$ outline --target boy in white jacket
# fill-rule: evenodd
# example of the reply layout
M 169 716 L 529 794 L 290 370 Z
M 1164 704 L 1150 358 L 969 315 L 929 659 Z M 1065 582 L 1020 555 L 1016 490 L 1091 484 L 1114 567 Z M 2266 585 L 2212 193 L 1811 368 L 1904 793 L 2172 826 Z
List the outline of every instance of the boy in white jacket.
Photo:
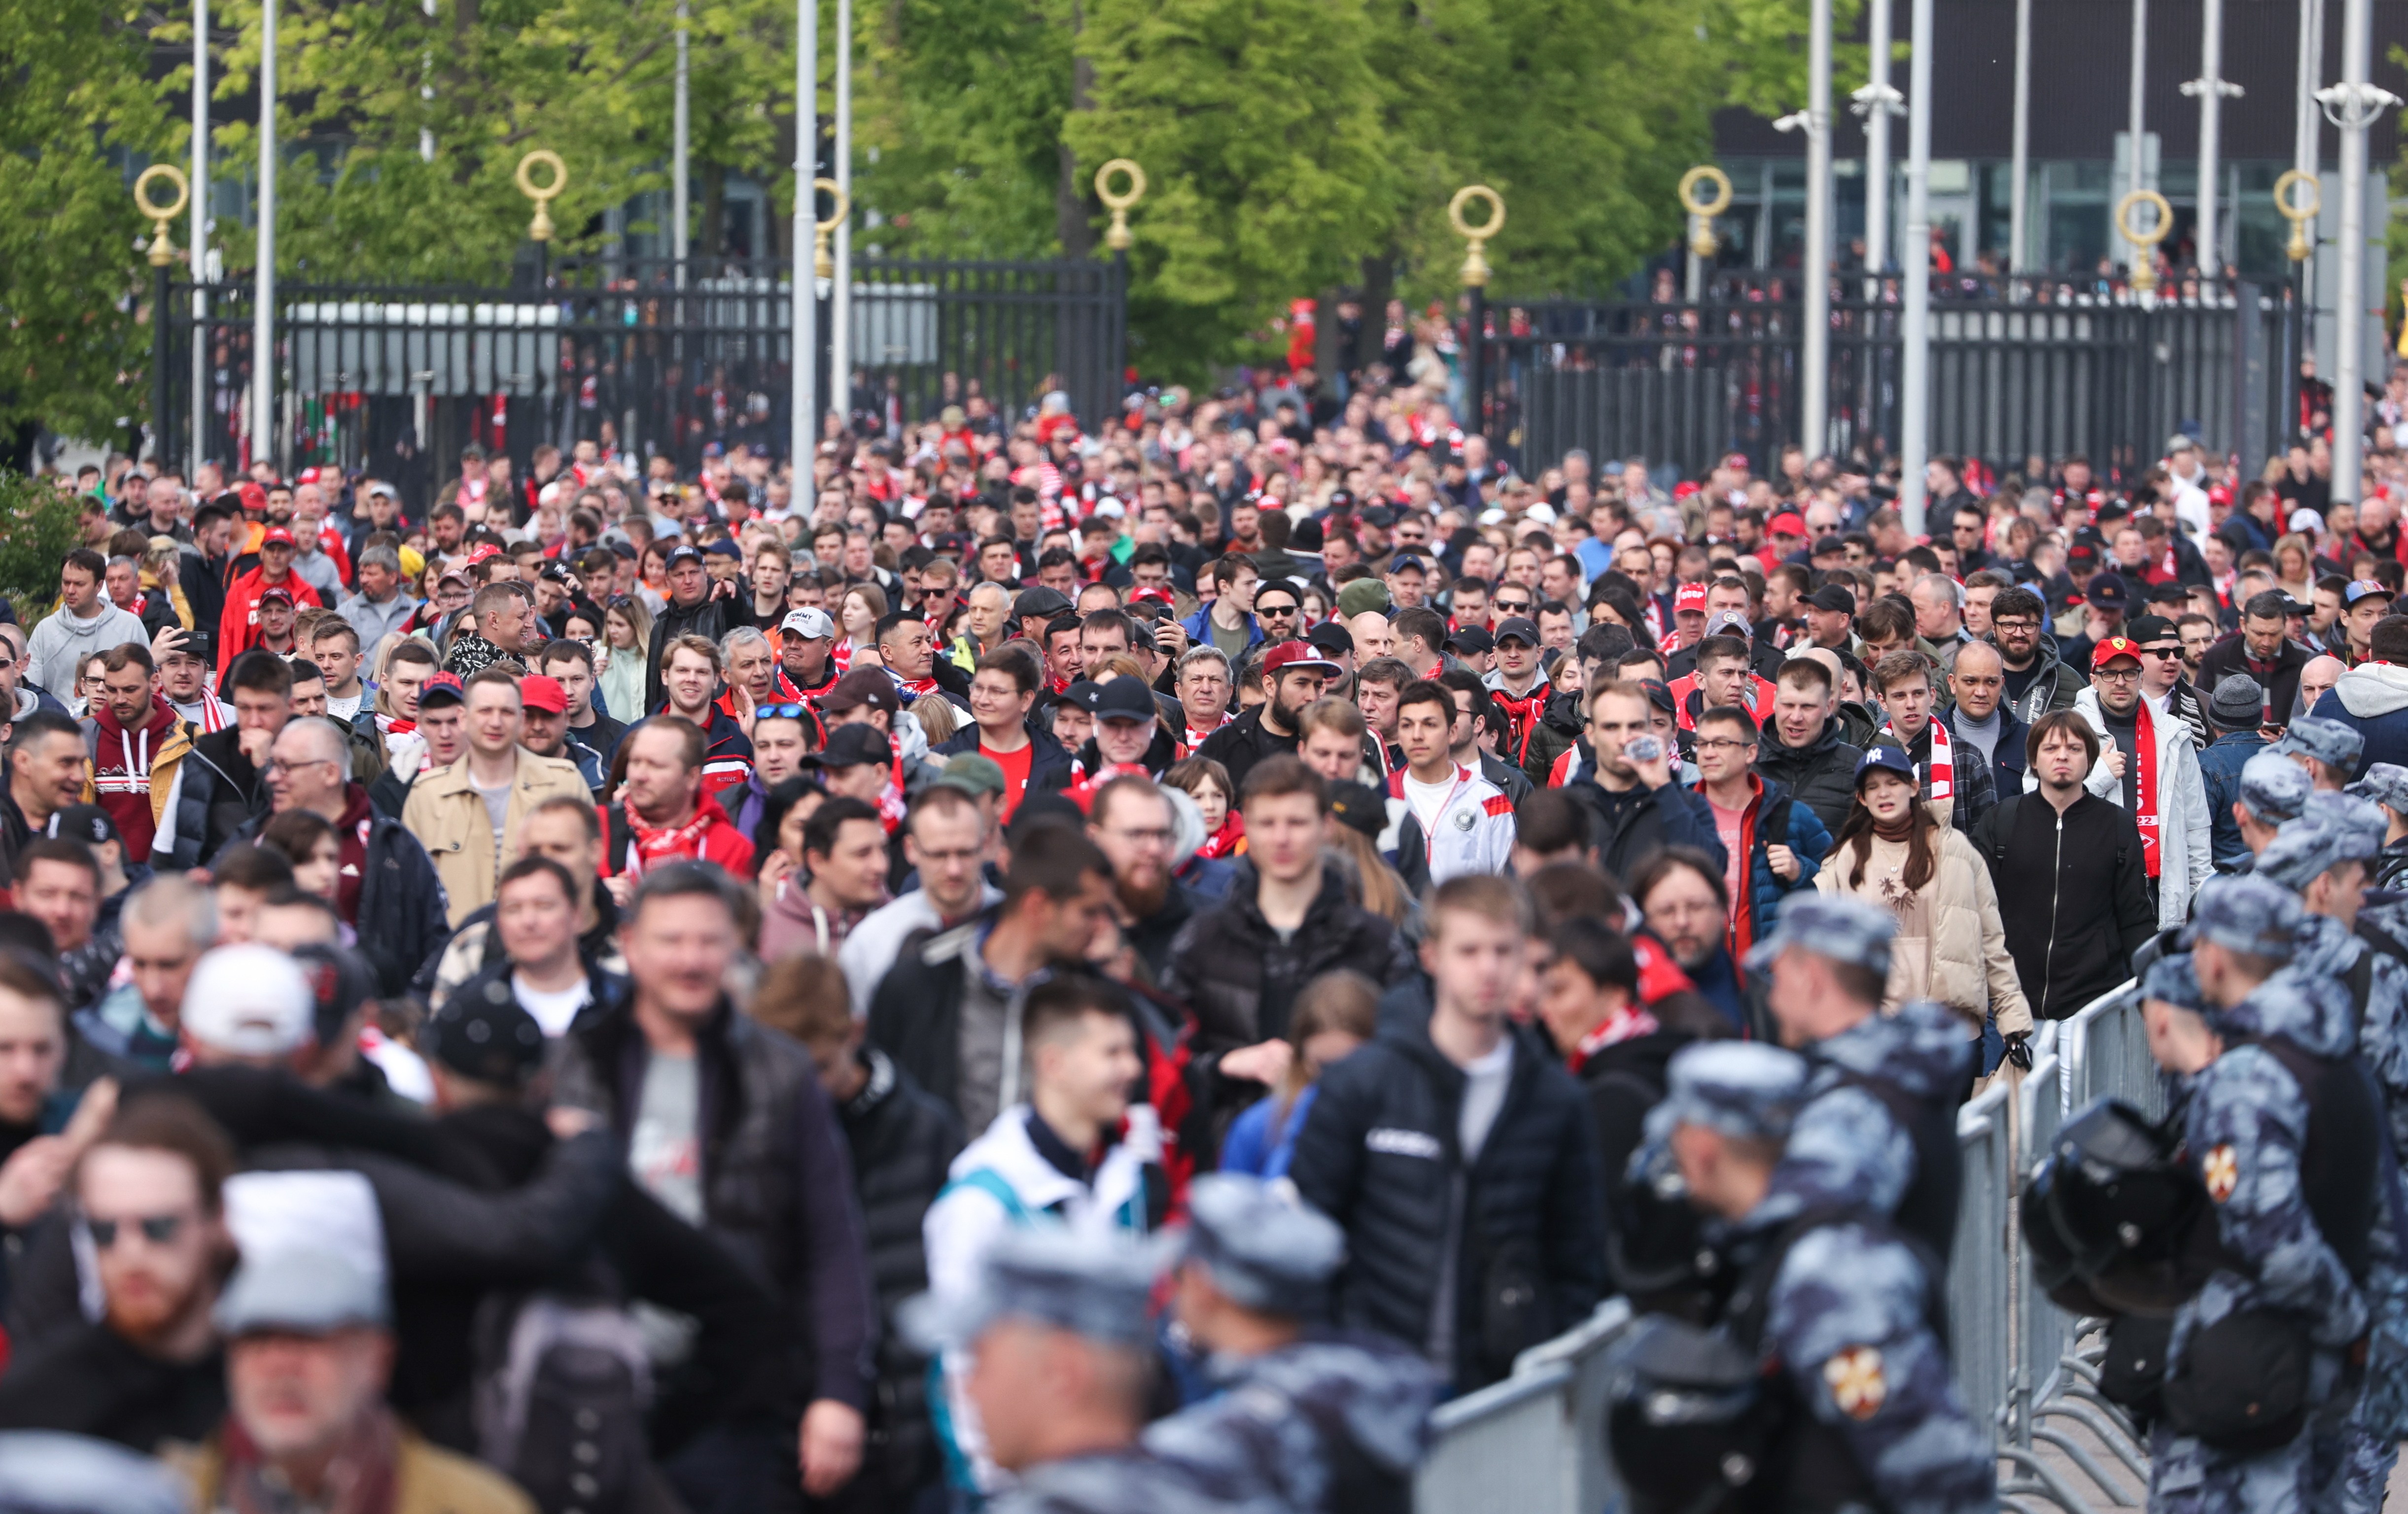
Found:
M 1029 1067 L 1028 1102 L 1007 1107 L 951 1164 L 948 1182 L 923 1221 L 931 1295 L 939 1302 L 965 1298 L 978 1288 L 982 1262 L 999 1236 L 1024 1226 L 1060 1226 L 1076 1233 L 1144 1232 L 1148 1223 L 1147 1168 L 1161 1162 L 1161 1133 L 1152 1106 L 1130 1104 L 1129 1092 L 1146 1071 L 1133 1015 L 1122 992 L 1109 981 L 1082 975 L 1059 977 L 1030 989 L 1024 1001 L 1020 1038 Z M 986 1456 L 982 1435 L 963 1388 L 970 1364 L 967 1351 L 949 1349 L 931 1368 L 941 1375 L 941 1395 L 930 1394 L 950 1482 L 965 1491 L 992 1495 L 1008 1478 Z

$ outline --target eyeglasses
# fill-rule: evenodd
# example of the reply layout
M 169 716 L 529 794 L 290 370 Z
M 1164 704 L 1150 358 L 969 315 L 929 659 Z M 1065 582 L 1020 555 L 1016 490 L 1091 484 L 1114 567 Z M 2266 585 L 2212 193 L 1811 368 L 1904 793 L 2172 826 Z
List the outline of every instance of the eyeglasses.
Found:
M 1493 608 L 1505 615 L 1527 615 L 1531 607 L 1530 603 L 1504 600 L 1494 601 Z
M 335 760 L 329 759 L 306 760 L 297 762 L 289 762 L 280 759 L 271 759 L 264 770 L 266 774 L 273 775 L 280 772 L 290 774 L 310 766 L 334 764 Z
M 172 1244 L 179 1233 L 188 1217 L 180 1213 L 133 1218 L 129 1220 L 86 1218 L 86 1228 L 97 1250 L 104 1251 L 113 1249 L 128 1225 L 136 1227 L 147 1242 L 154 1246 L 163 1247 Z
M 1732 738 L 1715 738 L 1712 739 L 1698 739 L 1694 742 L 1695 750 L 1714 751 L 1750 749 L 1757 744 L 1754 741 Z
M 2122 668 L 2100 669 L 2094 672 L 2093 677 L 2094 681 L 2125 681 L 2136 679 L 2141 676 L 2141 670 L 2137 667 Z
M 2029 632 L 2037 629 L 2039 622 L 2026 619 L 2000 619 L 1994 618 L 1992 622 L 1994 630 L 2001 632 Z
M 2183 649 L 2178 646 L 2171 648 L 2159 647 L 2142 648 L 2143 654 L 2162 659 L 2175 659 L 2183 656 Z

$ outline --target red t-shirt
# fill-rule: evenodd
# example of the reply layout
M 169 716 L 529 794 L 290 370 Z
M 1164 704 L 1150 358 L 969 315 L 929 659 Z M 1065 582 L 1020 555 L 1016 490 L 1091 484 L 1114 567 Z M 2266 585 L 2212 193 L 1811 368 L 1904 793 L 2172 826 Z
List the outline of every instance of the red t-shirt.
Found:
M 1007 784 L 999 809 L 1000 820 L 1008 823 L 1023 797 L 1030 774 L 1034 749 L 1033 742 L 1025 741 L 1017 750 L 1006 753 L 988 748 L 982 742 L 979 749 L 981 754 L 995 762 L 1002 768 Z

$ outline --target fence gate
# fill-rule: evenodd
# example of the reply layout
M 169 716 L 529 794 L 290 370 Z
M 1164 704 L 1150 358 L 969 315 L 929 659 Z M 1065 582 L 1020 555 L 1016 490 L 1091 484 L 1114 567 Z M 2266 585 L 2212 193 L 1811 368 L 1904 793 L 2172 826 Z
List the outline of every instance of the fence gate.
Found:
M 278 433 L 267 439 L 251 436 L 254 292 L 249 284 L 204 285 L 208 316 L 194 321 L 192 285 L 173 287 L 167 360 L 172 412 L 159 426 L 169 454 L 190 467 L 193 406 L 201 407 L 207 457 L 236 466 L 271 455 L 291 468 L 330 462 L 393 478 L 411 505 L 425 505 L 470 443 L 511 456 L 521 478 L 537 445 L 609 440 L 638 456 L 666 454 L 690 473 L 708 446 L 760 445 L 782 458 L 791 436 L 793 292 L 790 263 L 689 259 L 682 271 L 666 260 L 596 259 L 561 264 L 507 288 L 280 282 L 276 328 Z M 981 262 L 856 259 L 848 364 L 828 351 L 829 302 L 821 285 L 819 384 L 832 409 L 908 426 L 976 393 L 1011 413 L 1059 389 L 1090 429 L 1118 404 L 1125 332 L 1125 274 L 1111 261 Z M 851 382 L 832 389 L 829 376 L 850 369 Z
M 2249 473 L 2286 443 L 2286 385 L 2276 365 L 2288 346 L 2292 309 L 2287 290 L 2247 283 L 2147 302 L 2042 280 L 2001 293 L 1935 298 L 1931 307 L 1930 451 L 1977 456 L 2007 469 L 2081 451 L 2112 477 L 2150 464 L 2174 431 L 2192 430 L 2209 449 L 2238 454 Z M 1485 428 L 1492 440 L 1526 473 L 1552 465 L 1572 447 L 1602 461 L 1638 455 L 1693 476 L 1727 452 L 1743 452 L 1759 474 L 1772 471 L 1782 448 L 1800 440 L 1800 302 L 1780 279 L 1735 278 L 1718 281 L 1701 303 L 1493 303 L 1494 325 L 1482 363 Z M 1828 435 L 1819 451 L 1877 463 L 1898 450 L 1902 405 L 1903 314 L 1894 287 L 1867 293 L 1862 280 L 1844 279 L 1831 312 Z

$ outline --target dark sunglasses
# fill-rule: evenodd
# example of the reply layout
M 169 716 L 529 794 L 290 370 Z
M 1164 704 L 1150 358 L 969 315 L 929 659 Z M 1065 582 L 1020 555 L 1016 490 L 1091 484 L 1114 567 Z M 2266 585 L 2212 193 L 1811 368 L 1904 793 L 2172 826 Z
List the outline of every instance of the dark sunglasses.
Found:
M 187 1216 L 172 1214 L 138 1218 L 129 1221 L 87 1218 L 86 1227 L 96 1248 L 105 1252 L 115 1246 L 124 1227 L 129 1224 L 137 1226 L 147 1241 L 152 1245 L 164 1247 L 172 1243 L 180 1232 Z
M 1256 615 L 1267 617 L 1283 617 L 1293 616 L 1297 613 L 1297 607 L 1291 605 L 1271 606 L 1266 607 L 1258 604 L 1256 607 Z

